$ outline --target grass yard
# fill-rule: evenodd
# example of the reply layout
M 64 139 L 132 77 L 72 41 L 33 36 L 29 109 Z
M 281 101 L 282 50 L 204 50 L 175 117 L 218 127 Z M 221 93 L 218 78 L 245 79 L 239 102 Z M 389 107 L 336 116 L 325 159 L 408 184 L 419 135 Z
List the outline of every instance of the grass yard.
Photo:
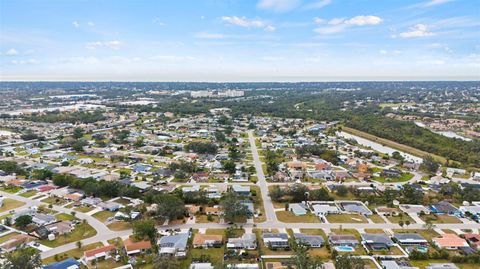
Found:
M 462 223 L 462 221 L 457 218 L 458 217 L 447 215 L 440 215 L 428 214 L 430 215 L 424 215 L 419 217 L 426 222 L 437 223 L 435 224 L 454 223 Z
M 414 266 L 421 268 L 419 269 L 424 269 L 432 263 L 450 263 L 450 261 L 446 260 L 417 260 L 409 262 Z M 455 264 L 461 269 L 479 269 L 478 264 Z
M 25 203 L 20 201 L 8 198 L 6 198 L 3 200 L 3 204 L 0 208 L 0 212 L 3 212 L 11 210 L 22 206 L 26 204 Z
M 114 202 L 121 204 L 125 206 L 128 206 L 126 205 L 130 204 L 130 200 L 123 198 L 118 198 L 120 199 L 116 199 Z
M 18 235 L 20 233 L 14 232 L 12 232 L 8 234 L 1 237 L 0 238 L 0 244 L 5 242 L 7 241 L 14 236 Z
M 24 197 L 26 198 L 31 197 L 37 194 L 37 191 L 33 190 L 31 190 L 20 194 L 20 196 Z
M 383 229 L 365 229 L 365 233 L 375 233 L 377 234 L 381 233 L 385 233 Z
M 405 222 L 404 223 L 408 220 L 411 224 L 417 223 L 407 214 L 401 214 L 403 215 L 390 216 L 386 216 L 387 219 L 392 223 L 397 223 L 397 224 L 401 221 Z
M 102 222 L 106 222 L 108 218 L 112 217 L 116 214 L 115 213 L 108 211 L 101 211 L 91 215 L 100 221 Z
M 132 228 L 130 223 L 129 222 L 121 221 L 116 221 L 106 226 L 111 230 L 114 231 L 118 231 L 127 230 Z
M 59 220 L 68 221 L 78 220 L 76 219 L 79 219 L 70 214 L 62 213 L 60 213 L 54 216 Z
M 211 222 L 210 220 L 209 222 L 208 217 L 207 215 L 197 215 L 196 218 L 196 223 L 219 223 L 220 219 L 218 216 L 214 215 L 211 216 L 212 218 Z
M 85 206 L 82 206 L 74 208 L 74 210 L 80 212 L 85 213 L 89 212 L 94 209 L 93 207 Z
M 97 233 L 95 229 L 87 223 L 82 223 L 77 225 L 76 225 L 73 231 L 65 236 L 60 236 L 55 239 L 56 240 L 50 241 L 47 239 L 37 241 L 39 242 L 39 243 L 52 248 L 60 246 L 69 243 L 74 242 L 88 238 L 93 236 Z
M 316 215 L 309 213 L 303 216 L 297 216 L 291 212 L 289 211 L 277 211 L 276 214 L 279 221 L 289 223 L 319 223 L 320 221 L 318 217 Z
M 61 198 L 55 197 L 49 197 L 42 200 L 40 201 L 42 202 L 54 205 L 58 205 L 59 206 L 63 205 L 67 203 L 67 201 Z
M 83 252 L 89 250 L 101 247 L 104 245 L 98 241 L 97 243 L 95 243 L 84 246 L 80 249 L 76 248 L 66 252 L 58 254 L 57 257 L 59 262 L 60 261 L 66 259 L 70 257 L 77 259 L 81 258 L 83 256 Z M 43 264 L 47 264 L 51 263 L 56 262 L 55 257 L 56 256 L 53 256 L 42 260 Z
M 368 223 L 367 219 L 364 217 L 360 215 L 356 214 L 330 214 L 325 218 L 331 223 Z
M 23 189 L 21 187 L 13 186 L 5 186 L 0 189 L 1 190 L 5 192 L 13 194 L 18 192 L 19 191 Z
M 414 175 L 410 173 L 402 173 L 400 177 L 396 178 L 394 177 L 390 178 L 386 178 L 382 176 L 377 177 L 373 177 L 372 180 L 383 183 L 391 183 L 404 182 L 408 181 L 412 179 Z
M 376 214 L 372 215 L 369 218 L 375 223 L 385 223 L 385 220 L 380 216 Z

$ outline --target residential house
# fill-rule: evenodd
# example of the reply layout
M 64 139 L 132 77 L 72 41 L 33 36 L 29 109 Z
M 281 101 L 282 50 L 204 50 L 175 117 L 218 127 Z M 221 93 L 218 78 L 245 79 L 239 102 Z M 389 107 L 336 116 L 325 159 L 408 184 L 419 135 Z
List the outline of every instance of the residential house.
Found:
M 290 203 L 288 206 L 288 210 L 294 214 L 294 215 L 298 216 L 302 216 L 307 214 L 307 207 L 305 204 L 301 203 Z
M 271 233 L 266 232 L 262 233 L 262 238 L 264 245 L 271 249 L 289 249 L 288 236 L 288 234 L 284 233 Z
M 123 243 L 124 243 L 125 252 L 129 255 L 134 255 L 138 254 L 145 253 L 151 250 L 152 246 L 150 241 L 146 240 L 136 242 L 130 239 L 126 239 Z
M 114 245 L 109 245 L 105 246 L 90 250 L 84 252 L 84 254 L 82 258 L 83 262 L 86 264 L 94 260 L 105 260 L 111 258 L 111 255 L 115 253 L 116 251 L 116 246 Z
M 158 243 L 159 247 L 159 254 L 164 255 L 170 255 L 178 257 L 182 257 L 186 256 L 187 246 L 189 236 L 188 233 L 179 233 L 179 234 L 164 236 L 160 238 Z
M 454 206 L 450 203 L 445 201 L 442 201 L 435 204 L 433 204 L 429 206 L 431 213 L 438 214 L 458 215 L 460 213 L 459 209 Z
M 383 234 L 362 234 L 361 237 L 362 237 L 362 241 L 365 245 L 367 247 L 371 250 L 378 251 L 376 250 L 381 250 L 390 249 L 394 244 L 394 242 L 387 235 Z
M 0 250 L 3 252 L 10 252 L 15 250 L 20 247 L 22 247 L 35 240 L 35 238 L 31 236 L 24 234 L 19 234 L 10 238 L 6 241 L 0 244 Z
M 80 262 L 72 258 L 68 258 L 62 261 L 51 263 L 47 265 L 44 266 L 43 269 L 79 269 L 80 267 Z
M 53 223 L 57 221 L 55 217 L 56 216 L 50 215 L 52 214 L 34 213 L 32 216 L 32 222 L 38 226 L 42 226 Z
M 467 242 L 470 244 L 473 249 L 480 250 L 480 234 L 474 234 L 468 233 L 470 234 L 464 234 L 464 236 Z
M 420 245 L 423 246 L 428 245 L 428 241 L 422 236 L 420 234 L 414 233 L 396 233 L 393 238 L 400 244 L 402 245 L 409 246 L 415 245 L 416 246 Z
M 329 214 L 338 214 L 340 213 L 340 209 L 333 203 L 311 203 L 310 202 L 313 213 L 318 216 L 325 216 Z
M 328 236 L 328 238 L 330 245 L 335 246 L 348 246 L 355 247 L 360 243 L 354 235 L 337 235 L 333 234 Z
M 409 263 L 399 261 L 391 260 L 382 260 L 381 263 L 383 269 L 420 269 L 417 267 L 413 267 L 408 264 Z
M 103 210 L 104 210 L 112 212 L 118 211 L 123 205 L 120 204 L 115 202 L 108 201 L 106 202 L 102 202 L 98 204 L 99 207 Z
M 460 237 L 455 234 L 443 234 L 441 237 L 433 238 L 433 243 L 439 247 L 451 250 L 456 250 L 465 247 L 469 247 L 469 246 L 466 240 Z
M 294 237 L 296 241 L 298 244 L 302 244 L 312 248 L 320 248 L 325 242 L 324 238 L 322 236 L 318 235 L 311 235 L 299 233 L 294 233 Z
M 361 215 L 368 216 L 372 215 L 372 212 L 365 206 L 361 203 L 351 202 L 341 202 L 341 205 L 346 212 L 353 213 L 357 213 Z
M 237 194 L 243 196 L 249 196 L 250 194 L 250 186 L 246 186 L 235 184 L 236 185 L 232 185 L 232 191 Z
M 460 269 L 455 264 L 451 263 L 429 263 L 431 264 L 424 269 Z
M 190 264 L 189 269 L 214 269 L 214 266 L 210 263 L 197 263 L 195 262 Z
M 245 233 L 242 237 L 236 238 L 229 238 L 227 244 L 227 248 L 230 249 L 243 249 L 252 250 L 256 249 L 257 246 L 256 241 L 256 235 L 252 233 Z
M 223 243 L 223 236 L 221 235 L 212 235 L 196 233 L 194 237 L 192 243 L 194 248 L 198 248 L 203 247 L 201 248 L 217 247 L 221 246 Z

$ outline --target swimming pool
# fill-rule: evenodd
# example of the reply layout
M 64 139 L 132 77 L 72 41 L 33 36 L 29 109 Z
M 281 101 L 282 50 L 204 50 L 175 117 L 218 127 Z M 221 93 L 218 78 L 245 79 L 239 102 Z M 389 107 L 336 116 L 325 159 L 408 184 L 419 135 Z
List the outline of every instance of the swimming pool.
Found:
M 422 253 L 427 253 L 428 251 L 428 247 L 421 246 L 417 246 L 416 249 L 418 251 Z
M 353 247 L 349 246 L 339 246 L 335 247 L 336 250 L 340 252 L 353 252 L 356 250 Z

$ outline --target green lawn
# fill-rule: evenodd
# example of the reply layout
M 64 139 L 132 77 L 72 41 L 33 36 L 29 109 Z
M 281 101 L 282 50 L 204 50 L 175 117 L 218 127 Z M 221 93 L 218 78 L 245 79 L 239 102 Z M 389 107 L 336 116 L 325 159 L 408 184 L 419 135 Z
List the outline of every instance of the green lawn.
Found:
M 132 228 L 130 223 L 123 221 L 117 221 L 112 223 L 107 225 L 107 226 L 110 230 L 117 231 L 127 230 Z
M 380 216 L 376 214 L 372 215 L 369 218 L 375 223 L 385 223 L 385 220 Z
M 412 266 L 416 266 L 420 268 L 420 269 L 424 269 L 432 263 L 451 263 L 450 261 L 446 260 L 414 260 L 416 261 L 411 261 Z M 478 264 L 455 264 L 461 269 L 477 269 L 479 268 Z
M 220 218 L 218 216 L 214 215 L 211 216 L 212 218 L 211 222 L 210 220 L 209 222 L 208 217 L 207 215 L 196 215 L 196 223 L 219 223 Z
M 72 221 L 77 219 L 79 219 L 70 214 L 62 213 L 60 213 L 54 216 L 59 220 L 70 221 Z
M 26 204 L 25 203 L 20 201 L 8 198 L 6 198 L 3 200 L 3 204 L 0 208 L 0 212 L 3 212 L 11 210 L 22 206 Z
M 97 233 L 95 229 L 87 223 L 86 224 L 82 223 L 77 225 L 76 225 L 75 229 L 70 233 L 65 236 L 60 236 L 54 240 L 52 241 L 46 240 L 48 239 L 43 240 L 39 240 L 39 243 L 53 248 L 56 247 L 69 243 L 74 242 L 94 236 Z
M 104 222 L 109 218 L 114 216 L 115 214 L 115 213 L 108 211 L 101 211 L 91 215 L 102 222 Z
M 85 206 L 82 206 L 74 208 L 74 210 L 79 212 L 86 213 L 94 209 L 93 207 Z
M 439 224 L 448 223 L 463 223 L 459 219 L 453 216 L 447 215 L 440 215 L 428 214 L 430 215 L 424 215 L 419 217 L 426 222 L 431 221 L 429 222 Z
M 6 187 L 2 187 L 1 190 L 5 192 L 13 194 L 18 192 L 19 191 L 23 189 L 21 187 L 13 186 L 4 186 Z
M 59 206 L 63 205 L 67 203 L 67 201 L 61 198 L 57 197 L 49 197 L 42 200 L 40 201 L 42 202 L 55 205 L 59 205 Z
M 320 221 L 318 217 L 316 215 L 309 213 L 303 216 L 297 216 L 291 212 L 289 211 L 277 211 L 276 214 L 279 221 L 289 223 L 319 223 Z
M 14 236 L 18 235 L 20 233 L 14 232 L 12 232 L 8 234 L 1 237 L 0 238 L 0 244 L 5 242 Z
M 368 223 L 368 222 L 365 217 L 362 216 L 357 214 L 330 214 L 325 218 L 331 223 Z
M 390 178 L 386 178 L 382 176 L 377 177 L 373 177 L 372 180 L 383 183 L 389 183 L 404 182 L 408 181 L 412 179 L 414 175 L 410 173 L 402 173 L 400 177 L 396 178 L 394 177 Z
M 411 224 L 417 223 L 407 214 L 401 214 L 403 215 L 391 216 L 387 216 L 386 218 L 392 223 L 400 223 L 398 222 L 403 221 L 404 223 L 408 220 Z
M 31 190 L 20 194 L 20 196 L 28 198 L 29 197 L 31 197 L 37 194 L 37 191 L 33 190 Z

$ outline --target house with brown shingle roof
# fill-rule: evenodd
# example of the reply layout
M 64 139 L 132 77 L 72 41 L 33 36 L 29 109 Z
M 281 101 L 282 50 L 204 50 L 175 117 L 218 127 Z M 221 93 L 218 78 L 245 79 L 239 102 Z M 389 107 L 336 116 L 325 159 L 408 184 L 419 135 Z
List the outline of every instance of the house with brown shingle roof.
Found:
M 193 240 L 193 244 L 194 248 L 198 248 L 201 247 L 205 248 L 221 246 L 223 243 L 223 236 L 221 235 L 216 235 L 200 234 L 196 234 Z
M 128 255 L 134 255 L 144 253 L 150 250 L 151 250 L 152 246 L 150 241 L 146 240 L 136 242 L 130 239 L 126 239 L 123 243 L 124 243 L 124 247 L 127 254 Z
M 82 258 L 85 264 L 94 260 L 100 259 L 105 260 L 111 258 L 111 255 L 116 252 L 116 247 L 113 245 L 108 245 L 106 246 L 90 250 L 84 252 L 84 254 Z

